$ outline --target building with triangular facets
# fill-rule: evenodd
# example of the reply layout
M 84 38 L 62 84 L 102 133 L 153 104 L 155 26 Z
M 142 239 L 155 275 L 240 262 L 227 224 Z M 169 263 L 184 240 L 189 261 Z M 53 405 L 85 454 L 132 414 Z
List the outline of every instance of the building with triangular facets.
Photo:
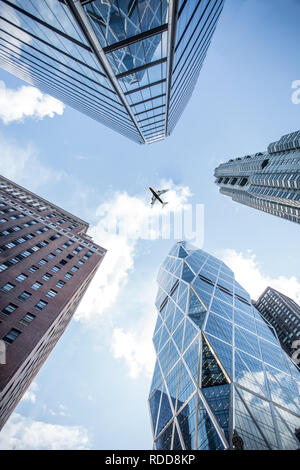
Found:
M 235 279 L 234 274 L 223 262 L 185 242 L 180 242 L 173 247 L 160 269 L 158 276 L 159 289 L 156 300 L 158 315 L 153 341 L 157 357 L 149 397 L 149 406 L 155 450 L 196 449 L 200 450 L 231 449 L 259 450 L 278 449 L 298 449 L 300 445 L 295 433 L 300 426 L 300 371 L 282 349 L 273 327 L 264 320 L 251 302 L 249 294 Z

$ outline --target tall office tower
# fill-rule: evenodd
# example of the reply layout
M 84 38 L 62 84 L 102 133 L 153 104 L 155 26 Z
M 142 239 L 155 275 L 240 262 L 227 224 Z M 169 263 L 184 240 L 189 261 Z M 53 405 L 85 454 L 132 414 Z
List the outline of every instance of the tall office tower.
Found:
M 220 165 L 215 170 L 216 183 L 220 188 L 221 193 L 231 197 L 235 201 L 297 223 L 300 223 L 300 131 L 285 135 L 277 142 L 271 143 L 268 147 L 267 152 L 259 152 L 253 155 L 247 155 L 242 158 L 231 159 L 226 163 Z
M 22 0 L 0 0 L 0 66 L 28 82 L 138 143 L 150 143 L 164 138 L 171 133 L 192 93 L 223 6 L 223 0 L 93 0 L 46 0 L 42 1 Z
M 294 431 L 300 427 L 300 374 L 298 369 L 282 349 L 272 326 L 267 324 L 252 304 L 249 295 L 236 281 L 233 273 L 223 262 L 185 242 L 175 244 L 163 264 L 158 275 L 159 288 L 156 300 L 158 315 L 153 341 L 157 357 L 149 397 L 149 405 L 155 450 L 170 449 L 224 449 L 233 448 L 256 449 L 297 449 L 300 445 Z
M 96 244 L 87 234 L 88 224 L 79 218 L 58 207 L 5 178 L 0 175 L 0 339 L 6 343 L 6 364 L 0 364 L 0 428 L 2 427 L 36 375 L 67 326 L 105 254 L 105 250 Z
M 268 286 L 256 302 L 253 303 L 256 308 L 261 314 L 275 329 L 282 346 L 289 356 L 292 356 L 295 352 L 295 348 L 292 348 L 293 341 L 300 340 L 300 308 L 298 304 L 287 296 Z

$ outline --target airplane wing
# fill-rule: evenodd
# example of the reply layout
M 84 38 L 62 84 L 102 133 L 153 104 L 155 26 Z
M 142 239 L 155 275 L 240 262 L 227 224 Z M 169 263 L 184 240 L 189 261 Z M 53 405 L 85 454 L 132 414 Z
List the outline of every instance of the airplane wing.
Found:
M 153 206 L 157 200 L 155 196 L 153 195 L 151 199 L 151 206 Z
M 160 197 L 160 195 L 165 193 L 169 191 L 168 189 L 164 190 L 161 190 L 157 191 L 157 193 Z

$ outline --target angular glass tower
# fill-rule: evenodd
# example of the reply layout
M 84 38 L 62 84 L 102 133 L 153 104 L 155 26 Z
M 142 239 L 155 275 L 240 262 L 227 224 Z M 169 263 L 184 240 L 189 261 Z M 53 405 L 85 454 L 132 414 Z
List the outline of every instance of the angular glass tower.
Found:
M 247 155 L 241 158 L 232 159 L 225 163 L 220 164 L 215 170 L 216 183 L 220 188 L 220 193 L 230 196 L 232 200 L 300 224 L 300 130 L 292 133 L 285 135 L 278 141 L 270 144 L 266 152 L 259 152 L 253 155 Z
M 233 431 L 243 442 L 244 449 L 299 449 L 299 442 L 295 435 L 295 429 L 300 427 L 300 372 L 280 346 L 275 331 L 261 316 L 252 304 L 249 295 L 235 280 L 233 272 L 221 261 L 185 242 L 180 242 L 173 247 L 163 264 L 158 275 L 159 288 L 156 301 L 158 316 L 153 338 L 157 358 L 149 396 L 149 406 L 155 450 L 197 449 L 201 450 L 228 449 L 232 447 Z
M 223 6 L 223 0 L 103 0 L 45 0 L 41 1 L 25 0 L 0 0 L 0 66 L 28 82 L 138 143 L 150 143 L 164 138 L 171 133 L 192 93 Z

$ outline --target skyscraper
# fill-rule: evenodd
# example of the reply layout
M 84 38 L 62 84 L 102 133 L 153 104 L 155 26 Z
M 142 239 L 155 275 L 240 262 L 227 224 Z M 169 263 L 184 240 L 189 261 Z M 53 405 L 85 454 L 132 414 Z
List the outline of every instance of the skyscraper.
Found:
M 300 307 L 292 299 L 278 291 L 268 286 L 255 303 L 254 301 L 254 305 L 261 314 L 275 329 L 282 346 L 289 356 L 292 356 L 295 350 L 292 346 L 294 341 L 300 340 Z
M 5 423 L 68 325 L 91 280 L 102 261 L 106 251 L 95 243 L 87 234 L 88 224 L 79 218 L 7 179 L 0 175 L 0 338 L 6 345 L 6 353 L 5 364 L 0 363 L 0 430 Z
M 223 262 L 185 242 L 180 242 L 173 247 L 162 265 L 158 275 L 159 288 L 156 300 L 158 315 L 153 341 L 157 357 L 149 397 L 149 406 L 155 450 L 202 449 L 226 449 L 238 446 L 247 449 L 296 449 L 300 446 L 294 430 L 300 426 L 300 372 L 282 349 L 272 326 L 267 324 L 252 304 L 248 293 L 236 281 L 233 273 Z
M 215 170 L 216 183 L 220 188 L 221 193 L 231 197 L 235 201 L 297 223 L 300 223 L 300 130 L 283 136 L 279 141 L 270 144 L 266 152 L 259 152 L 253 155 L 247 155 L 241 158 L 232 159 L 225 163 L 219 165 Z
M 164 138 L 171 133 L 192 93 L 223 6 L 223 0 L 121 0 L 46 0 L 39 2 L 24 0 L 0 0 L 0 66 L 28 82 L 138 143 L 150 143 Z

